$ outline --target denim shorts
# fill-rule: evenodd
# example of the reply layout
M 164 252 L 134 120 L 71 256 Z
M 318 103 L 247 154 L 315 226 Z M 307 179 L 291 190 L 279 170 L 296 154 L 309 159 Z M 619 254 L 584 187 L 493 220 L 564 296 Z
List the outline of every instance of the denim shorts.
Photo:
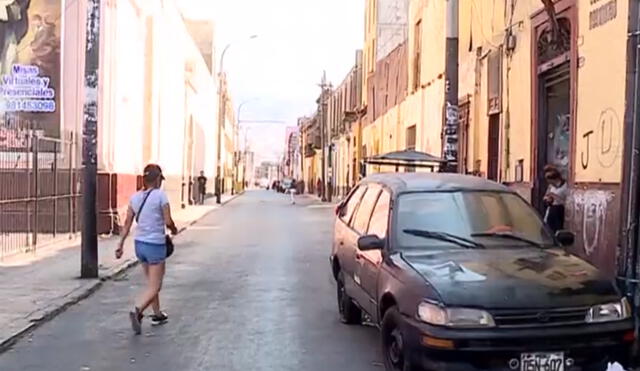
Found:
M 163 263 L 166 259 L 166 253 L 167 253 L 165 244 L 154 244 L 136 240 L 135 243 L 135 250 L 136 256 L 140 262 L 153 265 Z

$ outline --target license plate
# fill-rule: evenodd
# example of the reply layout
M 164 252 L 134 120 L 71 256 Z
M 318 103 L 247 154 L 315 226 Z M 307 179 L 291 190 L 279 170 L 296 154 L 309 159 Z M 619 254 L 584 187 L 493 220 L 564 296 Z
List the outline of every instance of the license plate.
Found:
M 556 353 L 525 353 L 521 354 L 521 371 L 564 371 L 564 355 L 561 351 Z

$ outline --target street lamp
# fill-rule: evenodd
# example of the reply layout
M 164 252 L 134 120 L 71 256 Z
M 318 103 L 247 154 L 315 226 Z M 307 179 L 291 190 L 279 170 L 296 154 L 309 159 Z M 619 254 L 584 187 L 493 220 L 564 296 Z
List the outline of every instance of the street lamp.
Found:
M 228 44 L 224 49 L 222 53 L 220 62 L 218 95 L 219 99 L 218 110 L 219 108 L 218 121 L 217 146 L 217 166 L 215 183 L 216 181 L 216 203 L 221 205 L 222 181 L 222 167 L 221 160 L 222 132 L 224 127 L 224 123 L 226 111 L 226 102 L 225 91 L 226 91 L 224 71 L 224 58 L 228 49 L 230 48 L 232 44 Z M 257 38 L 257 35 L 253 35 L 248 38 L 253 39 Z
M 237 122 L 235 140 L 236 138 L 236 145 L 239 149 L 239 136 L 241 120 L 240 116 L 241 116 L 242 109 L 246 104 L 251 102 L 257 100 L 256 98 L 253 99 L 245 100 L 238 106 L 236 118 Z M 245 189 L 246 175 L 246 148 L 243 149 L 243 169 L 242 184 L 241 189 L 243 190 Z M 238 154 L 238 158 L 234 160 L 234 181 L 238 176 L 238 171 L 239 173 L 238 167 L 240 160 L 240 154 L 241 154 L 239 150 L 237 150 Z M 246 133 L 245 135 L 245 147 L 246 147 Z

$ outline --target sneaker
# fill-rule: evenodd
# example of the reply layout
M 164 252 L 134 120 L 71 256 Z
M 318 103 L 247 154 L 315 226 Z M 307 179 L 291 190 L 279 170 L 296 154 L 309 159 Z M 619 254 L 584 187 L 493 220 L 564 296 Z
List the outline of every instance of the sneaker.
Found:
M 134 310 L 129 313 L 132 329 L 136 335 L 140 335 L 141 333 L 141 324 L 143 316 L 142 314 L 137 307 L 134 307 Z
M 154 326 L 162 325 L 167 323 L 168 321 L 168 317 L 166 313 L 162 312 L 159 314 L 155 314 L 151 316 L 150 315 L 151 321 L 151 325 Z

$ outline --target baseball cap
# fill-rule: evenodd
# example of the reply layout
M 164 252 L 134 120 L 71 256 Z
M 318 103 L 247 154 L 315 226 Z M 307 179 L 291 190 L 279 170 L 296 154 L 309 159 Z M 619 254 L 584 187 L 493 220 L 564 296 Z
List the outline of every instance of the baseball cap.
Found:
M 145 166 L 143 176 L 145 180 L 149 182 L 157 180 L 159 178 L 163 180 L 166 178 L 162 175 L 162 170 L 160 166 L 156 164 L 149 164 Z

